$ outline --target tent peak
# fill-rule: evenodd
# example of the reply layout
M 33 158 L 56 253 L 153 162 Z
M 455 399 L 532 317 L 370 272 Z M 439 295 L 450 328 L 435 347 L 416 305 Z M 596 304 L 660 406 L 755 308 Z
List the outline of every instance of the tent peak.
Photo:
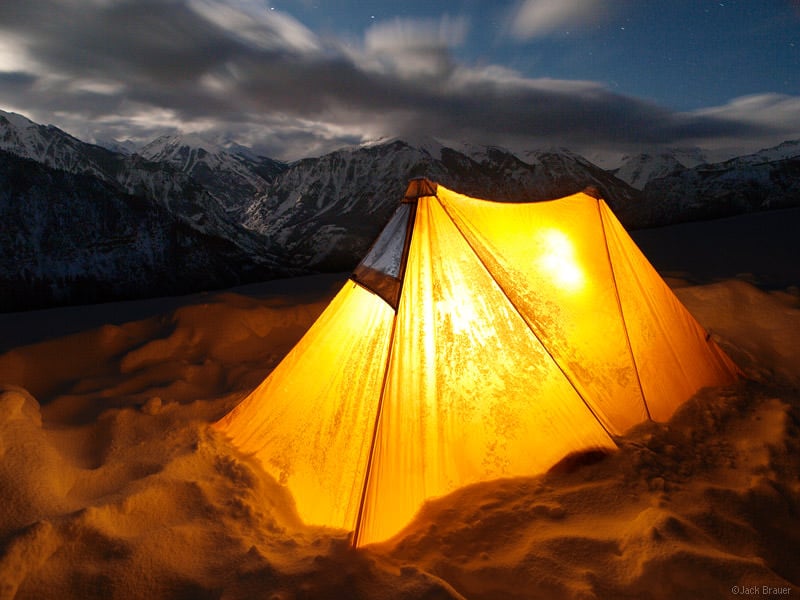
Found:
M 603 199 L 603 195 L 601 191 L 597 187 L 592 185 L 588 185 L 580 192 L 595 199 L 599 200 Z
M 429 196 L 435 196 L 437 193 L 438 184 L 424 177 L 419 177 L 410 180 L 405 194 L 403 199 L 403 203 L 416 203 L 420 197 Z

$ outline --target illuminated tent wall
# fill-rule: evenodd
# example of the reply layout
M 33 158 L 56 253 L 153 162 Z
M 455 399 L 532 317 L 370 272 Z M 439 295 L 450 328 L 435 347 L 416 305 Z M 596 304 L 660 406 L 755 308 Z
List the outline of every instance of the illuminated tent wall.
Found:
M 300 515 L 306 522 L 354 530 L 357 545 L 385 540 L 407 524 L 425 500 L 477 481 L 541 473 L 572 452 L 616 446 L 612 438 L 646 419 L 665 420 L 700 387 L 733 382 L 738 371 L 663 282 L 604 202 L 581 193 L 554 201 L 516 204 L 479 200 L 460 195 L 425 180 L 413 180 L 399 208 L 362 263 L 305 336 L 256 390 L 217 424 L 243 452 L 255 454 L 266 470 L 292 492 Z

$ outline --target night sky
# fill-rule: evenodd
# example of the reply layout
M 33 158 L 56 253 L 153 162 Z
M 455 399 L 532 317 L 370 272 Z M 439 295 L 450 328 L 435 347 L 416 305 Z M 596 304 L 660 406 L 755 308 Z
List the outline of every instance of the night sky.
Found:
M 294 159 L 377 138 L 433 136 L 445 141 L 501 144 L 518 150 L 562 146 L 590 155 L 667 147 L 701 146 L 723 157 L 800 138 L 800 0 L 648 0 L 404 1 L 268 2 L 257 0 L 1 0 L 0 5 L 0 107 L 64 129 L 83 139 L 147 140 L 180 130 L 247 144 L 275 158 Z

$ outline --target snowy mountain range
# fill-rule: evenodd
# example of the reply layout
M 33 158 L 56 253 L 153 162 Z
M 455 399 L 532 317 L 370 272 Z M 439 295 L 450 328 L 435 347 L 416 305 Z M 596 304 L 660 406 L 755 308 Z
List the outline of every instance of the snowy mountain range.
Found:
M 0 151 L 0 258 L 0 310 L 31 309 L 66 303 L 87 303 L 113 299 L 151 296 L 156 291 L 163 295 L 174 295 L 211 287 L 220 287 L 287 274 L 279 265 L 251 255 L 225 237 L 205 233 L 176 218 L 159 204 L 124 192 L 117 187 L 89 174 L 72 173 L 47 167 L 35 161 Z
M 83 142 L 54 127 L 38 125 L 18 115 L 0 112 L 0 220 L 5 225 L 0 232 L 0 310 L 11 310 L 59 304 L 187 292 L 294 274 L 285 257 L 274 253 L 263 236 L 242 226 L 230 217 L 211 192 L 187 174 L 166 163 L 149 161 L 137 154 L 125 155 Z
M 124 193 L 145 198 L 162 206 L 175 218 L 205 234 L 218 235 L 231 240 L 245 251 L 257 252 L 264 242 L 252 233 L 237 225 L 227 214 L 220 200 L 204 186 L 187 173 L 168 162 L 156 162 L 136 153 L 130 155 L 111 151 L 99 146 L 83 142 L 52 126 L 39 125 L 19 115 L 0 111 L 0 149 L 22 158 L 28 158 L 50 168 L 76 174 L 93 176 Z
M 642 190 L 649 181 L 669 175 L 704 164 L 708 161 L 701 149 L 697 148 L 689 149 L 671 149 L 666 151 L 660 150 L 649 152 L 643 152 L 633 156 L 627 155 L 623 156 L 620 161 L 620 166 L 610 170 L 612 174 L 637 189 Z
M 677 171 L 667 176 L 651 180 L 644 186 L 643 193 L 647 202 L 647 221 L 653 225 L 676 222 L 719 218 L 742 213 L 791 207 L 800 205 L 800 143 L 791 142 L 772 149 L 718 163 L 700 165 L 694 168 Z
M 253 198 L 265 193 L 276 176 L 286 168 L 285 163 L 258 156 L 242 146 L 224 147 L 190 134 L 162 136 L 138 149 L 138 154 L 150 161 L 170 165 L 179 171 L 188 175 L 207 190 L 220 206 L 233 215 L 247 209 Z
M 288 251 L 298 263 L 320 269 L 347 269 L 353 266 L 375 238 L 402 196 L 410 178 L 423 175 L 461 193 L 506 201 L 541 200 L 567 195 L 591 186 L 596 187 L 616 210 L 624 211 L 630 223 L 636 221 L 639 202 L 638 192 L 623 182 L 578 156 L 565 152 L 533 152 L 523 158 L 501 148 L 490 147 L 456 150 L 428 142 L 414 146 L 402 140 L 394 140 L 345 149 L 316 158 L 297 161 L 276 177 L 268 192 L 251 204 L 245 223 Z
M 627 156 L 613 169 L 604 169 L 563 148 L 517 152 L 498 147 L 465 144 L 447 145 L 431 138 L 382 140 L 287 164 L 261 156 L 240 145 L 215 143 L 195 135 L 163 136 L 139 148 L 128 142 L 107 141 L 103 146 L 85 143 L 52 126 L 39 125 L 19 115 L 0 111 L 0 216 L 7 225 L 0 234 L 0 287 L 4 292 L 1 311 L 51 304 L 181 292 L 312 271 L 350 269 L 357 263 L 393 211 L 410 178 L 423 175 L 461 193 L 507 201 L 538 200 L 560 197 L 590 187 L 597 189 L 628 228 L 635 228 L 799 204 L 800 142 L 795 141 L 722 163 L 707 164 L 701 152 L 693 149 Z

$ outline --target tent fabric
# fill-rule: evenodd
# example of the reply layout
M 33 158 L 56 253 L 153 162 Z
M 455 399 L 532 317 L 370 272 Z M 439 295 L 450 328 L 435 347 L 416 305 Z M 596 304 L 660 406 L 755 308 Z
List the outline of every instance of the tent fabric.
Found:
M 659 421 L 668 420 L 680 404 L 702 387 L 717 385 L 740 371 L 684 307 L 638 248 L 608 207 L 602 202 L 601 207 L 604 227 L 609 243 L 610 258 L 615 270 L 618 292 L 643 391 L 652 419 Z
M 469 198 L 423 179 L 412 181 L 397 211 L 355 273 L 299 343 L 258 388 L 217 424 L 243 452 L 255 455 L 266 471 L 293 493 L 300 516 L 309 523 L 353 530 L 356 546 L 382 541 L 401 531 L 426 500 L 482 480 L 539 474 L 574 452 L 615 448 L 614 438 L 645 419 L 665 420 L 700 387 L 728 384 L 737 378 L 738 370 L 670 291 L 604 202 L 582 193 L 549 202 L 503 203 Z
M 442 190 L 440 195 L 454 220 L 526 321 L 564 370 L 567 377 L 590 406 L 595 415 L 609 432 L 616 435 L 648 417 L 620 315 L 612 273 L 608 258 L 596 199 L 580 194 L 552 202 L 514 204 L 480 201 Z
M 358 542 L 386 539 L 410 520 L 425 498 L 440 496 L 461 486 L 485 480 L 542 472 L 576 448 L 614 447 L 613 441 L 591 414 L 553 360 L 479 260 L 437 201 L 419 203 L 400 305 L 380 423 Z
M 383 382 L 394 312 L 384 300 L 352 282 L 348 282 L 305 335 L 259 387 L 217 423 L 244 453 L 254 454 L 267 472 L 280 483 L 287 486 L 294 497 L 298 512 L 306 522 L 347 529 L 353 529 L 358 511 L 377 408 Z

